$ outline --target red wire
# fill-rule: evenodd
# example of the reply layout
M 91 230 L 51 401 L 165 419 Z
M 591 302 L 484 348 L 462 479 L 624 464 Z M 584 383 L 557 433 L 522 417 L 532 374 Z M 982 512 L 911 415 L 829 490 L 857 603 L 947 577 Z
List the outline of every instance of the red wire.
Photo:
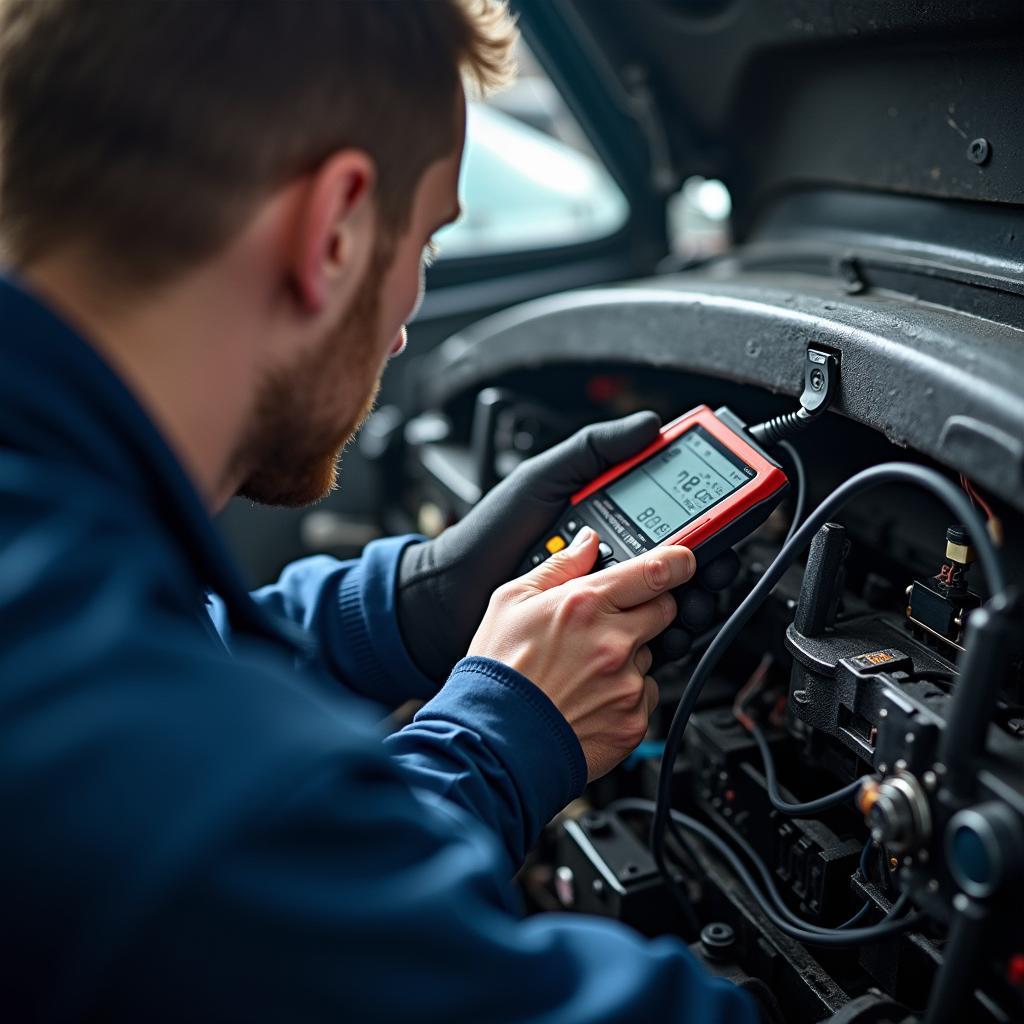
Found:
M 995 516 L 993 510 L 981 495 L 971 481 L 965 474 L 960 474 L 961 485 L 972 501 L 972 502 L 981 507 L 988 520 L 992 520 Z

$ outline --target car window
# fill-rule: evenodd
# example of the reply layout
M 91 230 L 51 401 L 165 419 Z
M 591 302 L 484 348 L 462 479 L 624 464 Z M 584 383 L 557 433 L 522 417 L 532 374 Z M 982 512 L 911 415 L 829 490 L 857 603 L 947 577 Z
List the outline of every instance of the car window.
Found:
M 595 155 L 554 87 L 524 46 L 520 50 L 521 73 L 515 85 L 484 102 L 469 102 L 467 113 L 467 140 L 461 180 L 463 218 L 436 235 L 440 259 L 494 254 L 576 244 L 606 237 L 620 229 L 628 218 L 628 204 L 620 189 Z

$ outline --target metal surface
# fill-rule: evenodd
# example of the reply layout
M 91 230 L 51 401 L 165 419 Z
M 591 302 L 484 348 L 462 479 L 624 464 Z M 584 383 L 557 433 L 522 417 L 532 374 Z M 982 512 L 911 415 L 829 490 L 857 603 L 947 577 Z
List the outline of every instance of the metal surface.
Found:
M 976 3 L 948 0 L 919 4 L 874 0 L 842 5 L 787 0 L 559 0 L 563 22 L 585 22 L 591 43 L 624 87 L 641 68 L 654 99 L 653 113 L 665 128 L 675 168 L 724 178 L 732 191 L 742 227 L 773 192 L 810 182 L 1004 203 L 1024 202 L 1024 137 L 1017 98 L 1024 90 L 1024 63 L 1019 58 L 1024 31 L 1024 8 L 1015 0 Z M 526 15 L 549 0 L 523 0 Z
M 897 445 L 914 448 L 959 471 L 969 471 L 976 481 L 1024 510 L 1024 407 L 1019 382 L 1024 379 L 1024 335 L 1019 329 L 950 310 L 922 305 L 886 294 L 844 295 L 834 283 L 805 274 L 747 274 L 728 282 L 690 274 L 659 278 L 624 287 L 571 293 L 533 302 L 485 320 L 453 337 L 440 348 L 425 382 L 426 403 L 440 405 L 462 391 L 475 391 L 512 369 L 549 367 L 554 363 L 614 362 L 701 374 L 760 386 L 794 396 L 801 388 L 807 343 L 824 344 L 842 354 L 842 383 L 832 408 L 879 431 Z

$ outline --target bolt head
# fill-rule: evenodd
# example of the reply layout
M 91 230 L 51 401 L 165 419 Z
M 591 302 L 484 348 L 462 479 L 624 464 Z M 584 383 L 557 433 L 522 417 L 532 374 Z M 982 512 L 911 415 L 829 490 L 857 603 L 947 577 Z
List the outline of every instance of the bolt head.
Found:
M 823 371 L 815 367 L 810 374 L 810 386 L 816 391 L 821 391 L 825 385 L 825 377 Z
M 986 164 L 990 158 L 992 148 L 989 142 L 986 138 L 980 137 L 971 141 L 967 148 L 967 158 L 972 162 L 980 166 Z

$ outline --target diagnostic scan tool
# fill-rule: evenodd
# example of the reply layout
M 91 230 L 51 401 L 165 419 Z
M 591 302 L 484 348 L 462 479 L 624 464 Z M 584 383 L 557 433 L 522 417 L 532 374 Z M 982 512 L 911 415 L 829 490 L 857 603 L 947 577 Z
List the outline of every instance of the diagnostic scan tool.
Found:
M 747 435 L 745 423 L 724 406 L 716 411 L 702 404 L 662 428 L 659 438 L 636 456 L 612 468 L 575 495 L 565 513 L 520 568 L 523 573 L 565 547 L 583 526 L 591 526 L 600 538 L 598 569 L 637 556 L 659 544 L 678 544 L 692 548 L 701 564 L 746 537 L 767 518 L 786 492 L 789 483 L 779 464 Z

